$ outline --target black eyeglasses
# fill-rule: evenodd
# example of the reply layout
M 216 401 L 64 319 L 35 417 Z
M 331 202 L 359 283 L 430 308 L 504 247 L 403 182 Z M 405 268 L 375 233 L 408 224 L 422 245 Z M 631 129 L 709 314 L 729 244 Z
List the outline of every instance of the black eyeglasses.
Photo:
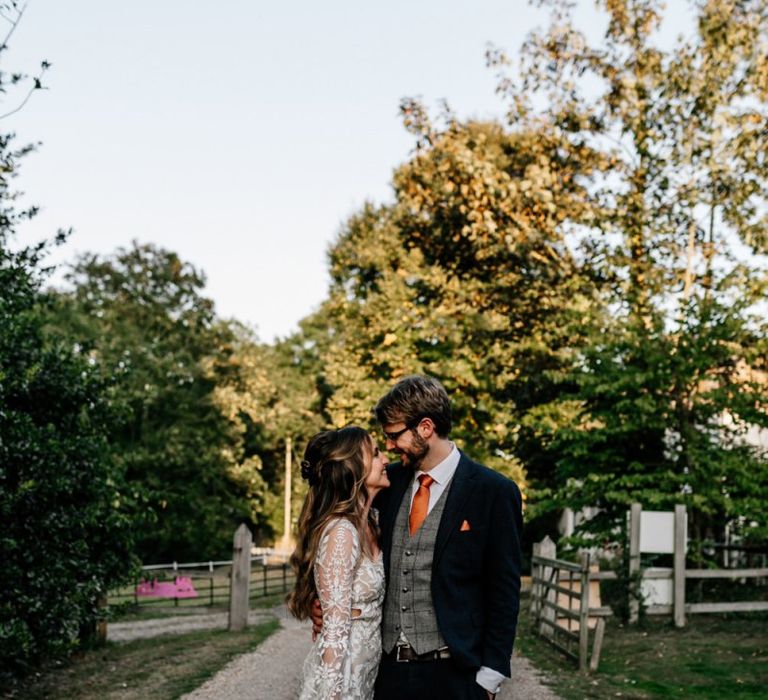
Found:
M 395 432 L 389 432 L 383 431 L 385 438 L 395 443 L 406 431 L 410 430 L 410 427 L 406 425 L 403 429 Z
M 406 424 L 406 427 L 398 431 L 394 432 L 390 432 L 382 431 L 385 438 L 395 443 L 405 432 L 409 430 L 413 430 L 421 421 L 421 419 L 414 424 L 416 425 L 410 425 Z

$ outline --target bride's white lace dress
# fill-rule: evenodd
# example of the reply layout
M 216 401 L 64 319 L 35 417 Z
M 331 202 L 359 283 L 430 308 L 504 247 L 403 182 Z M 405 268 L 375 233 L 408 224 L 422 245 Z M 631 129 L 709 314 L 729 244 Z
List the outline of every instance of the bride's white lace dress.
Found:
M 381 655 L 381 635 L 380 628 L 385 588 L 385 576 L 381 552 L 374 561 L 362 554 L 357 528 L 346 519 L 338 518 L 328 524 L 321 539 L 314 567 L 315 581 L 323 611 L 323 628 L 304 664 L 300 700 L 370 700 L 373 696 L 374 684 Z

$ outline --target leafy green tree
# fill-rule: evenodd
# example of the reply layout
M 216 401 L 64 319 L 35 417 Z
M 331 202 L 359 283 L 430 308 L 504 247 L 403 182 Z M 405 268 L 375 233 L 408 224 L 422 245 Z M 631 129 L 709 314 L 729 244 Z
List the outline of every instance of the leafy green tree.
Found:
M 53 338 L 46 338 L 43 331 L 40 258 L 43 248 L 10 252 L 5 236 L 0 244 L 0 431 L 0 511 L 3 523 L 0 546 L 3 565 L 0 571 L 0 647 L 4 671 L 22 669 L 44 658 L 54 658 L 72 649 L 82 631 L 87 631 L 95 619 L 97 599 L 131 572 L 131 539 L 121 472 L 110 458 L 106 440 L 113 422 L 102 383 L 85 362 Z
M 395 379 L 407 373 L 426 372 L 441 378 L 453 398 L 457 439 L 471 454 L 523 482 L 527 465 L 529 478 L 545 478 L 551 464 L 532 458 L 534 433 L 521 428 L 521 417 L 531 408 L 556 396 L 584 330 L 583 313 L 594 301 L 594 287 L 562 240 L 558 226 L 567 217 L 578 219 L 589 216 L 591 201 L 583 182 L 595 166 L 586 147 L 580 159 L 561 157 L 558 137 L 540 133 L 512 134 L 495 124 L 460 123 L 447 112 L 442 129 L 433 125 L 420 104 L 408 100 L 402 105 L 406 124 L 418 140 L 414 157 L 394 174 L 395 204 L 376 208 L 368 206 L 350 220 L 331 253 L 332 288 L 329 308 L 334 325 L 324 369 L 333 391 L 327 408 L 335 424 L 369 419 L 373 403 Z
M 205 277 L 174 253 L 148 245 L 135 245 L 106 258 L 90 254 L 78 260 L 67 277 L 72 289 L 59 295 L 51 324 L 61 330 L 110 384 L 113 405 L 124 414 L 123 425 L 110 436 L 113 454 L 123 468 L 139 503 L 135 525 L 138 554 L 147 562 L 222 557 L 230 551 L 232 533 L 238 522 L 250 518 L 247 479 L 233 470 L 232 446 L 238 440 L 213 398 L 219 379 L 209 370 L 215 359 L 232 352 L 233 336 L 227 327 L 216 320 L 212 302 L 201 294 Z
M 111 459 L 106 440 L 114 420 L 106 401 L 103 384 L 84 361 L 55 339 L 43 334 L 41 247 L 10 252 L 5 231 L 0 242 L 0 461 L 0 512 L 3 525 L 0 540 L 0 647 L 3 671 L 20 671 L 43 658 L 54 658 L 71 650 L 96 619 L 98 598 L 132 571 L 131 538 L 121 471 Z
M 217 358 L 211 364 L 211 373 L 218 378 L 213 400 L 228 421 L 236 439 L 231 448 L 233 463 L 230 471 L 247 489 L 257 540 L 271 544 L 283 534 L 285 473 L 284 461 L 287 438 L 292 441 L 292 518 L 297 515 L 304 493 L 298 465 L 304 446 L 311 435 L 325 427 L 326 423 L 321 405 L 322 397 L 319 381 L 319 362 L 315 339 L 325 331 L 311 317 L 303 321 L 303 331 L 270 345 L 260 343 L 251 331 L 234 323 L 229 324 L 233 337 L 231 352 Z
M 35 207 L 20 211 L 16 205 L 17 194 L 12 187 L 22 157 L 31 147 L 14 147 L 13 135 L 1 134 L 0 139 L 0 524 L 0 681 L 4 686 L 9 675 L 29 671 L 36 663 L 66 655 L 95 627 L 98 599 L 132 571 L 131 542 L 126 506 L 128 501 L 120 468 L 110 458 L 106 440 L 115 419 L 105 399 L 104 385 L 86 362 L 58 339 L 45 333 L 45 297 L 40 291 L 48 270 L 43 266 L 48 244 L 14 250 L 14 234 L 19 223 L 35 214 Z M 26 82 L 23 76 L 0 71 L 0 91 L 5 115 L 19 110 L 41 85 L 41 76 L 49 64 L 43 62 L 41 74 Z M 1 56 L 22 14 L 16 2 L 2 2 L 0 16 L 11 25 L 0 47 Z M 11 88 L 28 89 L 24 96 Z
M 325 407 L 333 424 L 370 420 L 370 406 L 392 381 L 409 372 L 429 372 L 441 378 L 455 398 L 457 439 L 490 465 L 527 480 L 535 501 L 530 515 L 554 514 L 563 507 L 598 506 L 601 514 L 588 525 L 608 534 L 622 521 L 629 501 L 640 499 L 650 508 L 684 500 L 691 506 L 694 535 L 714 535 L 732 517 L 750 524 L 753 537 L 764 532 L 765 519 L 758 506 L 768 485 L 765 453 L 744 439 L 748 429 L 767 425 L 764 401 L 766 374 L 764 303 L 767 268 L 758 256 L 766 251 L 766 16 L 762 2 L 697 3 L 697 34 L 665 52 L 655 41 L 662 5 L 651 0 L 601 2 L 607 21 L 606 36 L 596 48 L 574 27 L 568 3 L 554 2 L 551 29 L 531 36 L 521 53 L 521 80 L 508 78 L 506 56 L 493 50 L 489 60 L 502 71 L 499 88 L 509 99 L 509 125 L 461 124 L 447 111 L 438 129 L 417 101 L 404 101 L 403 117 L 418 143 L 413 157 L 394 174 L 395 202 L 379 207 L 368 205 L 350 219 L 330 253 L 332 286 L 327 306 L 330 329 L 322 376 L 332 390 Z
M 661 3 L 651 0 L 608 0 L 599 4 L 608 23 L 604 38 L 595 46 L 575 26 L 566 3 L 552 2 L 554 19 L 548 31 L 532 34 L 521 55 L 521 80 L 509 79 L 504 54 L 491 52 L 491 63 L 505 70 L 500 86 L 509 98 L 511 125 L 522 132 L 542 123 L 565 137 L 564 151 L 576 153 L 585 144 L 611 165 L 590 189 L 595 205 L 592 220 L 563 234 L 583 241 L 586 261 L 597 271 L 603 303 L 611 312 L 581 352 L 571 377 L 578 388 L 531 412 L 525 421 L 550 451 L 556 465 L 553 498 L 541 500 L 542 509 L 586 505 L 601 507 L 601 515 L 586 526 L 606 533 L 622 521 L 628 501 L 639 500 L 650 508 L 682 501 L 690 505 L 695 536 L 715 536 L 729 519 L 742 517 L 755 536 L 766 533 L 765 512 L 758 505 L 768 490 L 768 467 L 765 452 L 743 440 L 749 426 L 768 426 L 765 408 L 766 326 L 760 307 L 766 292 L 766 267 L 762 259 L 768 238 L 766 159 L 768 13 L 762 1 L 695 2 L 695 33 L 668 50 L 660 49 L 655 35 L 662 18 Z

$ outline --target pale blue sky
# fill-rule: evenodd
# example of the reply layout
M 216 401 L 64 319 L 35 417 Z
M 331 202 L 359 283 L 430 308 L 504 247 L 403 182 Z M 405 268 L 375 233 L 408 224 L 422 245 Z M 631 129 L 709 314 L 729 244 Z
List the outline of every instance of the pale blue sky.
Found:
M 17 131 L 20 141 L 43 141 L 40 151 L 25 160 L 18 183 L 43 210 L 36 220 L 24 226 L 17 241 L 24 244 L 52 234 L 61 226 L 76 229 L 69 243 L 56 254 L 55 261 L 71 260 L 82 251 L 108 253 L 134 239 L 171 248 L 207 273 L 207 294 L 215 300 L 219 313 L 255 325 L 263 341 L 286 334 L 325 297 L 328 282 L 326 252 L 344 219 L 366 200 L 389 200 L 392 169 L 408 157 L 413 142 L 400 123 L 397 109 L 401 97 L 420 95 L 433 108 L 444 97 L 461 117 L 501 118 L 505 106 L 494 94 L 495 78 L 483 63 L 488 41 L 514 52 L 529 29 L 543 24 L 546 16 L 523 0 L 390 0 L 384 4 L 340 0 L 277 2 L 222 0 L 216 3 L 191 0 L 31 0 L 4 60 L 4 69 L 34 71 L 42 58 L 52 62 L 45 92 L 38 92 L 19 114 L 4 120 L 3 127 Z M 584 1 L 586 18 L 594 23 L 591 0 Z

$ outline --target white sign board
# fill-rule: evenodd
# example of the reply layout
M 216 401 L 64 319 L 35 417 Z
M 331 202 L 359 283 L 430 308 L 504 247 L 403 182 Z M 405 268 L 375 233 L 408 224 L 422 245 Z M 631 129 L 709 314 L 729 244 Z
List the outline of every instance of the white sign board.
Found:
M 674 511 L 648 511 L 642 510 L 640 520 L 640 553 L 674 553 Z M 686 520 L 686 532 L 687 530 L 687 518 Z M 686 539 L 686 550 L 687 548 L 687 537 Z

